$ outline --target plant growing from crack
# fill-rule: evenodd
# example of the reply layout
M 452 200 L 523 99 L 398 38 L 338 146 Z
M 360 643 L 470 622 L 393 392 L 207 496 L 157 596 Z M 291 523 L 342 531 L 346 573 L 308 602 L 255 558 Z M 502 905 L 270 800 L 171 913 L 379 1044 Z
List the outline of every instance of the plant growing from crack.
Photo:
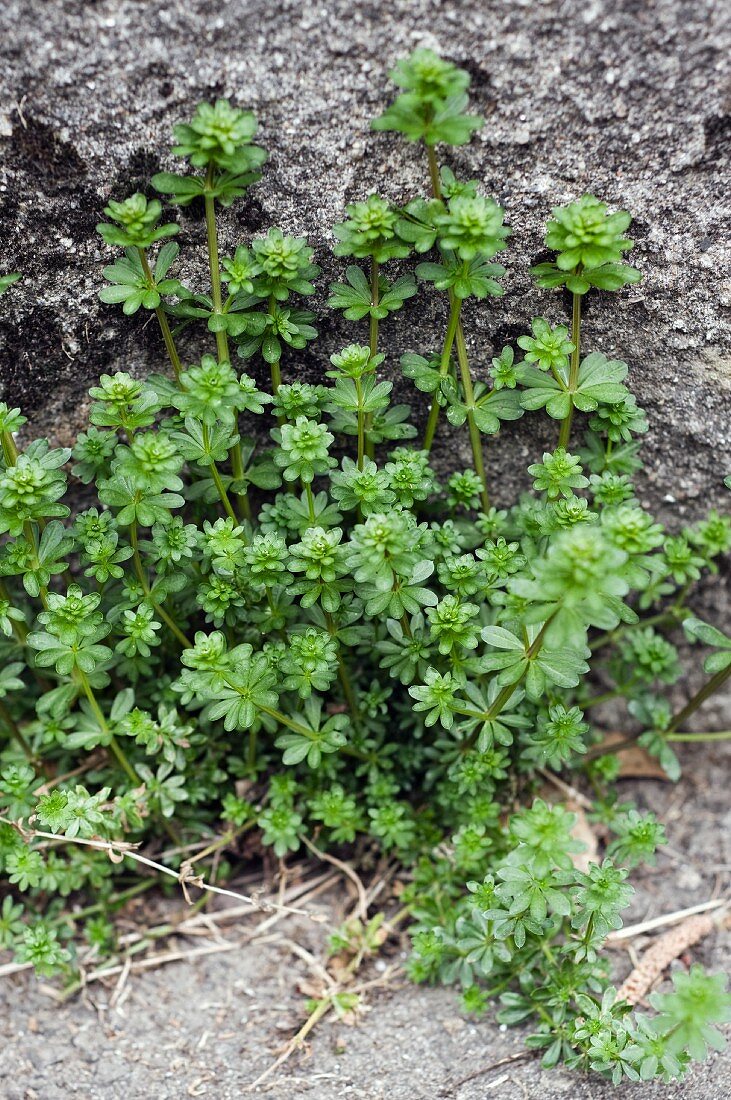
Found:
M 186 883 L 185 850 L 196 845 L 210 882 L 230 874 L 245 832 L 284 860 L 316 836 L 323 850 L 383 852 L 410 870 L 397 919 L 412 922 L 411 977 L 459 984 L 465 1009 L 479 1013 L 495 1000 L 506 1024 L 530 1019 L 545 1066 L 562 1061 L 620 1079 L 672 1078 L 714 1044 L 729 1003 L 720 982 L 694 969 L 655 999 L 653 1017 L 632 1012 L 610 986 L 602 947 L 632 895 L 626 874 L 665 841 L 660 821 L 616 800 L 617 759 L 592 714 L 607 697 L 626 704 L 628 732 L 677 779 L 676 741 L 696 737 L 685 724 L 731 673 L 731 639 L 690 611 L 694 585 L 731 548 L 731 521 L 717 512 L 670 535 L 637 500 L 633 480 L 646 419 L 626 385 L 628 367 L 592 348 L 581 328 L 581 298 L 590 291 L 615 292 L 640 277 L 627 263 L 629 218 L 588 195 L 552 212 L 545 239 L 556 259 L 533 270 L 541 289 L 565 288 L 574 296 L 570 327 L 555 315 L 549 296 L 516 343 L 495 349 L 488 371 L 474 368 L 466 332 L 473 310 L 503 291 L 509 236 L 501 206 L 439 161 L 436 147 L 465 144 L 481 121 L 467 110 L 468 73 L 419 49 L 393 71 L 401 93 L 374 125 L 425 147 L 425 192 L 398 208 L 375 193 L 350 205 L 335 231 L 337 256 L 352 259 L 328 303 L 355 324 L 353 342 L 323 357 L 317 382 L 303 381 L 297 369 L 318 334 L 300 300 L 314 296 L 319 270 L 311 244 L 276 227 L 250 240 L 233 239 L 219 215 L 257 181 L 266 153 L 253 143 L 257 119 L 224 100 L 199 106 L 190 122 L 176 127 L 173 154 L 187 162 L 184 173 L 158 173 L 152 185 L 176 205 L 203 205 L 208 285 L 189 287 L 173 221 L 165 222 L 161 201 L 141 193 L 108 203 L 99 233 L 120 255 L 106 268 L 102 302 L 156 315 L 172 374 L 104 374 L 91 392 L 90 424 L 70 450 L 27 438 L 20 410 L 0 405 L 0 861 L 4 875 L 0 945 L 43 974 L 60 973 L 74 989 L 77 917 L 62 898 L 87 899 L 88 933 L 100 949 L 114 940 L 114 916 L 125 900 L 149 885 L 137 866 L 107 856 L 130 842 L 155 855 L 169 833 Z M 511 421 L 542 410 L 561 423 L 558 445 L 528 465 L 523 496 L 511 501 L 482 448 Z M 400 311 L 415 310 L 418 294 L 444 295 L 444 326 L 401 360 L 404 377 L 431 398 L 426 423 L 417 423 L 391 380 L 380 377 Z M 572 812 L 541 797 L 541 782 L 587 779 L 612 837 L 598 862 L 577 866 Z M 704 685 L 673 713 L 666 688 L 680 677 L 679 627 L 710 649 Z M 430 457 L 437 433 L 465 432 L 473 465 L 437 476 Z M 382 925 L 365 914 L 337 940 L 354 973 L 372 949 Z M 315 1016 L 356 1007 L 352 989 L 334 985 L 311 1007 Z M 210 347 L 191 363 L 188 330 L 209 333 Z

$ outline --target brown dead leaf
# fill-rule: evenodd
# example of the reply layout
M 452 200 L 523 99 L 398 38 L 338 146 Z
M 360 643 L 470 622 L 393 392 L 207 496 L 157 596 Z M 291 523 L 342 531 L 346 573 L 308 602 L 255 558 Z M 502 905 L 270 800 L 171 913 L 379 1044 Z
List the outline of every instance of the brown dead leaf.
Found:
M 619 778 L 646 778 L 657 779 L 669 782 L 669 778 L 657 760 L 653 757 L 641 746 L 636 743 L 625 747 L 616 754 L 620 765 Z M 601 744 L 603 748 L 625 740 L 625 735 L 615 730 L 606 734 Z
M 237 797 L 243 799 L 249 799 L 256 786 L 251 779 L 237 779 L 234 785 L 234 791 Z
M 319 1001 L 326 995 L 326 987 L 324 982 L 307 978 L 301 978 L 297 983 L 297 988 L 300 993 L 309 998 Z
M 599 845 L 597 836 L 582 807 L 575 802 L 569 800 L 564 803 L 566 809 L 573 813 L 576 819 L 571 831 L 571 836 L 582 843 L 585 847 L 582 851 L 570 854 L 572 861 L 576 869 L 586 874 L 590 862 L 599 863 Z
M 328 961 L 327 966 L 328 971 L 336 981 L 342 982 L 347 975 L 349 966 L 352 960 L 352 956 L 344 952 L 332 956 Z

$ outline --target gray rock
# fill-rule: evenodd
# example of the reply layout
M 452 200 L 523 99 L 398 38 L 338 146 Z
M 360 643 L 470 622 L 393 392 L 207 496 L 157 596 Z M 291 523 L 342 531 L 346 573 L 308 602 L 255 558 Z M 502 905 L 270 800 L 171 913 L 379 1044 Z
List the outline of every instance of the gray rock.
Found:
M 331 224 L 343 216 L 344 204 L 377 188 L 398 202 L 425 188 L 424 158 L 395 136 L 371 134 L 368 122 L 392 96 L 386 72 L 396 58 L 420 42 L 437 48 L 473 73 L 473 102 L 488 122 L 471 146 L 448 154 L 454 169 L 477 178 L 504 204 L 514 233 L 507 254 L 506 298 L 467 313 L 467 327 L 475 374 L 484 374 L 491 356 L 526 329 L 530 315 L 564 316 L 562 297 L 533 288 L 527 270 L 542 249 L 542 228 L 551 207 L 590 190 L 635 214 L 633 261 L 646 272 L 644 282 L 617 295 L 591 296 L 585 328 L 587 346 L 629 361 L 632 384 L 651 419 L 641 494 L 674 526 L 723 501 L 722 476 L 730 470 L 731 353 L 730 184 L 729 20 L 715 0 L 659 0 L 651 6 L 631 0 L 508 0 L 499 4 L 393 0 L 387 6 L 361 0 L 323 0 L 319 3 L 185 0 L 150 6 L 130 0 L 6 0 L 0 15 L 0 202 L 1 270 L 22 269 L 27 277 L 0 310 L 0 372 L 7 400 L 21 404 L 38 429 L 65 440 L 83 423 L 85 390 L 102 370 L 148 371 L 164 362 L 155 324 L 128 320 L 96 299 L 107 251 L 93 231 L 106 200 L 143 186 L 166 157 L 173 122 L 187 118 L 200 98 L 224 95 L 257 111 L 270 157 L 262 183 L 222 218 L 223 251 L 274 222 L 311 238 L 324 271 L 318 298 L 321 338 L 310 353 L 285 363 L 285 373 L 319 377 L 329 352 L 362 335 L 363 328 L 323 314 L 327 285 L 344 267 L 330 256 Z M 524 469 L 539 448 L 556 445 L 553 425 L 531 416 L 487 446 L 491 466 L 502 475 L 498 501 L 528 484 Z M 400 352 L 437 347 L 444 323 L 444 304 L 426 289 L 384 328 L 389 371 L 396 377 Z M 200 250 L 203 234 L 199 213 L 182 213 L 181 245 Z M 453 444 L 442 430 L 437 453 L 453 464 Z M 402 382 L 398 388 L 424 414 L 423 400 Z M 198 254 L 192 269 L 202 286 L 205 271 Z

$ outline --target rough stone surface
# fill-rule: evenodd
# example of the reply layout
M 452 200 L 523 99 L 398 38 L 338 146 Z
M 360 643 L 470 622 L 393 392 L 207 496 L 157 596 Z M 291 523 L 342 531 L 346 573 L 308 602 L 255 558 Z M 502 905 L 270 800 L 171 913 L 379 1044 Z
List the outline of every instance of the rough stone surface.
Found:
M 474 372 L 484 374 L 492 354 L 525 330 L 531 314 L 563 317 L 562 297 L 533 289 L 527 269 L 539 254 L 548 210 L 589 190 L 634 212 L 635 262 L 645 273 L 644 283 L 615 296 L 591 296 L 587 309 L 586 344 L 629 361 L 633 386 L 651 418 L 642 495 L 676 526 L 722 500 L 721 477 L 727 472 L 731 399 L 731 168 L 730 20 L 723 0 L 389 0 L 326 0 L 304 4 L 296 0 L 171 0 L 155 5 L 133 0 L 5 0 L 0 11 L 0 271 L 21 269 L 27 278 L 0 306 L 0 373 L 6 399 L 23 405 L 38 429 L 69 440 L 83 423 L 85 391 L 100 372 L 123 368 L 143 373 L 163 362 L 155 325 L 125 319 L 96 300 L 107 253 L 93 230 L 107 199 L 141 188 L 162 163 L 173 122 L 187 118 L 200 98 L 224 95 L 257 111 L 270 157 L 262 184 L 221 219 L 224 252 L 272 224 L 310 236 L 324 270 L 319 297 L 321 341 L 304 359 L 284 366 L 317 377 L 328 354 L 363 331 L 323 315 L 325 288 L 343 269 L 327 251 L 346 204 L 377 188 L 399 203 L 426 186 L 420 154 L 394 137 L 369 133 L 368 123 L 391 96 L 386 71 L 398 56 L 421 42 L 471 69 L 475 107 L 488 121 L 471 146 L 449 156 L 455 169 L 478 178 L 505 206 L 512 227 L 505 298 L 467 316 Z M 133 977 L 130 995 L 114 1012 L 105 1008 L 111 991 L 92 990 L 86 1002 L 57 1007 L 33 984 L 15 981 L 0 989 L 0 1074 L 7 1099 L 237 1097 L 270 1062 L 301 1016 L 292 978 L 305 970 L 281 942 Z M 460 1018 L 451 991 L 406 988 L 371 1000 L 371 1011 L 356 1029 L 325 1026 L 316 1034 L 310 1059 L 300 1058 L 274 1077 L 266 1094 L 278 1100 L 314 1095 L 320 1100 L 431 1100 L 468 1073 L 520 1050 L 520 1036 Z M 729 891 L 727 788 L 717 778 L 729 764 L 724 746 L 691 753 L 690 777 L 677 791 L 651 781 L 627 792 L 666 819 L 673 849 L 642 875 L 633 917 L 641 919 Z M 505 1066 L 445 1093 L 458 1099 L 609 1100 L 614 1090 L 596 1079 L 542 1072 L 533 1060 Z M 442 304 L 425 291 L 383 331 L 389 369 L 396 377 L 399 352 L 435 346 L 444 321 Z M 682 1086 L 624 1088 L 632 1100 L 718 1100 L 731 1094 L 728 1054 L 694 1069 Z M 533 419 L 490 448 L 492 467 L 517 471 L 556 435 Z M 718 970 L 729 964 L 728 934 L 694 948 L 693 956 Z M 181 245 L 200 250 L 204 236 L 199 213 L 182 212 Z M 310 927 L 285 930 L 316 950 Z M 710 720 L 727 727 L 726 697 Z M 504 497 L 525 480 L 517 473 L 505 479 Z M 724 598 L 717 580 L 706 596 L 711 604 Z M 205 271 L 199 255 L 191 269 L 202 286 Z M 442 435 L 441 452 L 454 459 Z
M 635 213 L 633 261 L 646 273 L 641 286 L 588 301 L 586 344 L 629 361 L 633 385 L 651 418 L 643 496 L 676 525 L 721 499 L 731 406 L 731 272 L 729 268 L 731 108 L 728 8 L 717 0 L 506 0 L 487 3 L 429 0 L 327 0 L 307 5 L 294 0 L 171 0 L 154 6 L 131 0 L 6 0 L 0 15 L 0 266 L 25 271 L 26 280 L 0 310 L 0 369 L 8 401 L 22 403 L 37 427 L 63 438 L 73 434 L 83 421 L 84 391 L 102 369 L 147 370 L 163 360 L 155 325 L 131 322 L 96 300 L 107 253 L 93 231 L 106 200 L 143 186 L 162 160 L 173 122 L 188 117 L 198 99 L 223 95 L 257 110 L 270 156 L 263 183 L 223 219 L 223 250 L 274 223 L 312 238 L 325 272 L 316 308 L 322 312 L 327 282 L 343 269 L 328 254 L 331 223 L 342 218 L 344 205 L 376 188 L 398 202 L 425 187 L 424 165 L 417 150 L 367 127 L 391 94 L 386 72 L 396 58 L 419 42 L 439 49 L 473 74 L 474 105 L 488 121 L 472 145 L 451 155 L 453 167 L 478 178 L 505 205 L 514 234 L 506 255 L 506 298 L 467 317 L 474 372 L 485 373 L 491 355 L 526 329 L 530 315 L 563 316 L 562 296 L 534 290 L 527 269 L 541 250 L 542 228 L 550 208 L 590 190 Z M 394 377 L 400 351 L 437 345 L 444 306 L 425 291 L 388 325 L 384 339 Z M 490 449 L 493 466 L 520 472 L 506 481 L 506 493 L 525 483 L 525 462 L 555 437 L 542 418 L 533 418 Z M 328 352 L 357 335 L 357 327 L 322 318 L 322 339 L 305 359 L 284 367 L 317 377 Z M 199 214 L 183 213 L 181 244 L 200 247 L 203 236 Z M 440 448 L 452 463 L 452 445 L 442 437 Z
M 298 982 L 313 978 L 305 962 L 291 951 L 292 941 L 321 958 L 323 929 L 300 918 L 286 918 L 258 941 L 233 951 L 129 975 L 125 987 L 90 985 L 82 998 L 59 1007 L 34 980 L 23 977 L 0 981 L 0 1076 L 3 1100 L 178 1100 L 187 1096 L 231 1100 L 250 1095 L 249 1086 L 267 1069 L 302 1022 L 304 996 Z M 498 1027 L 490 1017 L 477 1021 L 461 1017 L 454 990 L 416 987 L 403 982 L 389 992 L 373 990 L 355 1027 L 324 1021 L 312 1035 L 307 1051 L 292 1058 L 252 1094 L 275 1100 L 677 1100 L 726 1100 L 731 1094 L 731 1058 L 728 1049 L 692 1067 L 683 1083 L 612 1086 L 598 1077 L 542 1070 L 535 1058 L 500 1064 L 524 1050 L 522 1032 Z M 726 786 L 718 781 L 731 764 L 731 744 L 681 747 L 686 774 L 678 787 L 653 780 L 622 781 L 619 794 L 665 819 L 669 843 L 655 866 L 639 870 L 631 877 L 637 891 L 627 920 L 641 921 L 729 893 L 731 862 L 731 827 Z M 731 934 L 720 930 L 691 949 L 674 967 L 699 962 L 715 972 L 727 972 L 731 963 Z M 342 918 L 344 894 L 333 892 L 319 900 L 320 909 L 334 925 Z M 611 952 L 618 981 L 632 969 L 631 954 L 624 948 Z M 187 952 L 212 942 L 198 938 L 161 944 Z M 224 936 L 234 943 L 247 926 L 226 925 Z M 631 940 L 631 950 L 640 955 L 653 940 L 649 937 Z M 398 962 L 398 946 L 379 964 Z M 461 1079 L 492 1065 L 490 1070 L 460 1084 Z M 378 962 L 364 977 L 378 977 Z

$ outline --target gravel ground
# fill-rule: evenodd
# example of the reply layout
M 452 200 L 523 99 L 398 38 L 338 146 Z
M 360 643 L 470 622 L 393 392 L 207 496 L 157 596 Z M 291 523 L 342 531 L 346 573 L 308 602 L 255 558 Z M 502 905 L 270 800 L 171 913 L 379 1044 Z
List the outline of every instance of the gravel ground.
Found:
M 286 919 L 268 934 L 277 937 L 189 963 L 174 963 L 143 974 L 131 974 L 117 1008 L 109 1008 L 114 988 L 92 985 L 84 998 L 59 1007 L 35 981 L 17 977 L 0 983 L 0 1075 L 4 1100 L 61 1100 L 74 1095 L 89 1100 L 174 1100 L 188 1096 L 232 1100 L 247 1094 L 248 1087 L 272 1062 L 303 1019 L 303 997 L 296 984 L 310 976 L 306 964 L 291 952 L 288 939 L 317 954 L 322 935 L 296 917 Z M 435 1100 L 444 1096 L 460 1100 L 559 1100 L 607 1100 L 616 1094 L 628 1100 L 723 1100 L 731 1094 L 731 1054 L 727 1051 L 694 1068 L 679 1085 L 623 1086 L 619 1093 L 599 1078 L 542 1070 L 533 1059 L 504 1064 L 459 1086 L 461 1078 L 521 1051 L 521 1032 L 501 1030 L 489 1018 L 476 1023 L 461 1016 L 452 990 L 401 986 L 372 993 L 356 1026 L 324 1021 L 314 1033 L 307 1051 L 296 1055 L 254 1093 L 277 1100 L 311 1097 L 322 1100 Z M 727 782 L 731 745 L 685 751 L 686 775 L 678 786 L 648 779 L 622 782 L 622 796 L 659 813 L 667 823 L 669 845 L 654 867 L 638 872 L 630 922 L 664 914 L 728 892 L 731 867 L 731 813 L 728 808 Z M 731 935 L 721 930 L 697 946 L 677 966 L 699 961 L 715 971 L 728 971 L 731 960 Z M 343 898 L 334 894 L 320 901 L 321 911 L 333 919 Z M 617 976 L 622 979 L 631 966 L 628 954 L 616 951 Z M 232 940 L 244 929 L 229 925 L 224 934 Z M 176 946 L 186 950 L 201 944 L 180 940 Z M 632 942 L 639 953 L 651 940 Z

